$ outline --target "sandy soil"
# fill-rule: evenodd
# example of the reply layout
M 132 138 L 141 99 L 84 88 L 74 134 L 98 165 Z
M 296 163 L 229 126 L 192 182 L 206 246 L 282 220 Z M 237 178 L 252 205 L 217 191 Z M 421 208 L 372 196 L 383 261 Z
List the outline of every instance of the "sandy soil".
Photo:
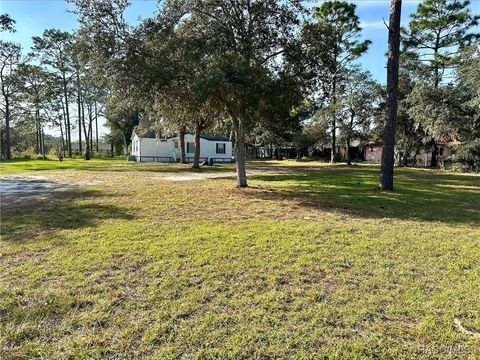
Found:
M 45 198 L 52 194 L 53 192 L 66 189 L 83 187 L 84 186 L 90 186 L 99 184 L 102 181 L 78 182 L 71 182 L 57 181 L 43 176 L 23 175 L 13 175 L 0 178 L 0 197 L 2 205 L 6 205 L 34 198 Z

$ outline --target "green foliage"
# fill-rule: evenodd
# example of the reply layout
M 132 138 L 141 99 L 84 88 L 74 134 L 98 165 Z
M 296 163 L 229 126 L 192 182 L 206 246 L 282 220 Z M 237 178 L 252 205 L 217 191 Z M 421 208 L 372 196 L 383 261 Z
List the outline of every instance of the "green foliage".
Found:
M 328 111 L 322 110 L 322 119 L 327 114 L 331 115 L 329 119 L 330 123 L 329 128 L 331 135 L 332 161 L 335 161 L 336 143 L 336 132 L 339 125 L 337 121 L 341 107 L 337 102 L 344 92 L 343 84 L 348 77 L 348 70 L 352 63 L 368 50 L 371 40 L 360 41 L 361 28 L 359 19 L 355 11 L 357 5 L 341 1 L 325 1 L 320 7 L 315 9 L 313 15 L 314 21 L 303 24 L 301 35 L 301 41 L 304 48 L 303 63 L 308 81 L 306 86 L 310 91 L 309 95 L 314 103 L 316 109 L 324 109 L 329 107 Z
M 359 140 L 365 142 L 371 140 L 371 130 L 374 118 L 377 113 L 382 100 L 382 95 L 377 84 L 373 79 L 370 73 L 362 71 L 356 67 L 348 71 L 345 76 L 344 87 L 339 101 L 340 105 L 338 121 L 339 119 L 340 138 L 346 141 Z
M 469 8 L 470 1 L 454 0 L 455 1 L 443 0 L 426 0 L 418 5 L 416 12 L 411 15 L 411 20 L 409 24 L 409 28 L 404 39 L 404 45 L 407 50 L 415 51 L 419 54 L 420 58 L 429 62 L 434 86 L 437 87 L 441 80 L 445 70 L 453 65 L 455 58 L 455 50 L 468 44 L 479 36 L 477 33 L 471 32 L 479 22 L 480 16 L 471 14 Z
M 470 13 L 468 1 L 427 0 L 419 4 L 416 12 L 412 14 L 409 28 L 404 37 L 405 52 L 402 56 L 402 68 L 400 73 L 402 81 L 400 90 L 402 99 L 400 107 L 400 133 L 398 137 L 405 153 L 409 154 L 412 148 L 417 153 L 421 147 L 436 154 L 436 143 L 440 140 L 450 140 L 457 139 L 467 144 L 478 136 L 478 93 L 475 88 L 480 79 L 475 63 L 478 44 L 475 40 L 479 35 L 474 31 L 480 17 Z
M 11 32 L 15 32 L 15 25 L 16 21 L 12 18 L 11 18 L 9 14 L 0 14 L 0 30 L 1 32 L 6 31 Z
M 455 153 L 450 160 L 453 169 L 462 171 L 471 172 L 480 172 L 480 139 L 478 138 L 469 141 L 463 144 L 457 145 Z
M 55 29 L 46 29 L 41 37 L 35 36 L 32 38 L 33 44 L 32 50 L 35 55 L 40 58 L 43 64 L 50 66 L 53 70 L 57 71 L 59 76 L 61 77 L 68 72 L 73 71 L 72 50 L 74 40 L 72 34 Z

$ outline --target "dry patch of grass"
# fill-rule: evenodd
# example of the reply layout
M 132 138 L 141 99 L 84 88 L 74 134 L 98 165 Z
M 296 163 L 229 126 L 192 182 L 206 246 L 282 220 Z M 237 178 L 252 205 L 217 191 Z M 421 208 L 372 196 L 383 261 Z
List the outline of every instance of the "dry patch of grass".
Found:
M 376 192 L 377 167 L 333 167 L 277 162 L 251 164 L 250 189 L 234 189 L 235 180 L 226 177 L 233 169 L 227 165 L 192 174 L 186 167 L 159 165 L 147 167 L 125 166 L 121 170 L 108 168 L 38 172 L 43 176 L 63 182 L 102 181 L 99 185 L 55 192 L 50 197 L 2 207 L 2 241 L 0 247 L 0 358 L 8 358 L 204 358 L 414 358 L 480 358 L 480 341 L 457 328 L 455 318 L 470 332 L 480 332 L 480 216 L 480 177 L 436 172 L 398 169 L 396 194 Z M 208 180 L 170 181 L 169 176 L 208 176 Z

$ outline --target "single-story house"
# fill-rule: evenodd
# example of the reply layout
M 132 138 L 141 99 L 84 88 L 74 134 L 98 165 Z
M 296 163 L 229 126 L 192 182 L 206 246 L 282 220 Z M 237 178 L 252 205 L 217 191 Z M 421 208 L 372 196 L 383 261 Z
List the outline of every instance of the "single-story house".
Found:
M 138 162 L 178 162 L 180 159 L 179 138 L 177 135 L 166 138 L 157 138 L 156 134 L 153 130 L 141 137 L 134 131 L 132 135 L 131 155 L 134 160 Z M 200 161 L 204 161 L 207 158 L 213 158 L 215 162 L 233 162 L 233 152 L 232 143 L 227 137 L 218 135 L 200 135 Z M 193 162 L 195 149 L 194 134 L 185 134 L 186 158 L 187 162 Z
M 370 162 L 375 162 L 377 163 L 381 162 L 383 146 L 381 141 L 368 143 L 364 148 L 364 155 L 365 161 Z M 447 141 L 443 139 L 439 139 L 437 142 L 438 151 L 437 155 L 437 159 L 441 162 L 452 154 L 452 146 L 459 143 L 456 141 Z M 432 152 L 422 149 L 416 154 L 414 150 L 408 155 L 408 159 L 415 159 L 418 163 L 427 166 L 431 163 L 432 156 Z M 398 162 L 404 159 L 404 154 L 395 152 L 395 161 Z

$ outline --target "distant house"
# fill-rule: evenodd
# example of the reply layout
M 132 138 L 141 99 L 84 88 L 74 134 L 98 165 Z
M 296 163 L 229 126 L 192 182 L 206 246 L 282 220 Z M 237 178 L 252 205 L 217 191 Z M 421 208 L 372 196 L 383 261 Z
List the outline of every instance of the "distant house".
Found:
M 382 142 L 380 141 L 368 143 L 364 148 L 364 157 L 365 161 L 378 163 L 381 162 L 382 154 Z M 452 154 L 452 147 L 460 142 L 456 141 L 457 140 L 451 141 L 448 139 L 439 139 L 437 142 L 438 151 L 437 156 L 439 161 L 441 162 L 447 158 Z M 426 166 L 427 166 L 431 163 L 432 155 L 432 151 L 426 151 L 422 149 L 416 154 L 413 150 L 407 157 L 415 163 L 417 162 Z M 401 159 L 405 159 L 405 155 L 403 153 L 399 153 L 395 152 L 395 162 L 401 162 Z
M 180 160 L 179 137 L 175 136 L 167 138 L 157 138 L 156 134 L 152 131 L 141 137 L 134 131 L 132 134 L 132 144 L 131 155 L 134 160 L 140 162 L 177 162 Z M 223 136 L 211 135 L 200 135 L 200 162 L 207 158 L 213 158 L 215 162 L 233 162 L 232 142 L 227 138 Z M 185 134 L 186 158 L 187 162 L 193 162 L 195 147 L 193 134 Z
M 383 146 L 381 142 L 369 142 L 364 148 L 364 157 L 365 161 L 370 162 L 381 162 L 382 152 L 382 146 Z

